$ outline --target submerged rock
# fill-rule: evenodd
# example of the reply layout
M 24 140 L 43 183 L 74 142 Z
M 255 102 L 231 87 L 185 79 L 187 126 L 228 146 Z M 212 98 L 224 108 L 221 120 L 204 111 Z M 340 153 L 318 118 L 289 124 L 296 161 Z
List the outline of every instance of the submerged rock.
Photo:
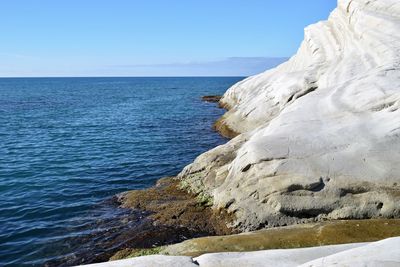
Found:
M 193 193 L 189 193 L 181 188 L 178 180 L 172 176 L 167 178 L 160 179 L 155 186 L 147 189 L 129 191 L 118 195 L 118 200 L 123 208 L 129 208 L 151 213 L 148 218 L 152 221 L 154 225 L 173 227 L 177 229 L 187 229 L 198 235 L 223 235 L 235 232 L 226 225 L 233 220 L 232 215 L 227 215 L 224 210 L 213 210 L 209 205 L 210 200 L 205 196 Z
M 206 102 L 211 102 L 218 103 L 222 97 L 223 96 L 217 95 L 205 95 L 207 96 L 202 96 L 202 100 Z
M 220 101 L 221 105 L 229 109 L 216 126 L 225 136 L 236 137 L 227 143 L 201 155 L 178 175 L 181 181 L 194 192 L 209 196 L 215 209 L 225 208 L 236 217 L 231 225 L 241 231 L 328 219 L 392 218 L 400 215 L 400 2 L 393 0 L 368 1 L 364 0 L 338 0 L 338 6 L 327 20 L 305 28 L 305 38 L 297 54 L 288 61 L 274 69 L 246 79 L 230 88 Z

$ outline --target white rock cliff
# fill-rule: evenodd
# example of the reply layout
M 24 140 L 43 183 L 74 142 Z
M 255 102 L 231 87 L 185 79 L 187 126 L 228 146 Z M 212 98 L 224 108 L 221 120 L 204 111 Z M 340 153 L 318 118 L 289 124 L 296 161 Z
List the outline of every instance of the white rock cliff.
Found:
M 178 175 L 183 185 L 202 195 L 212 197 L 215 208 L 226 208 L 236 215 L 235 227 L 246 230 L 324 219 L 390 217 L 400 217 L 400 0 L 338 0 L 338 6 L 331 14 L 328 20 L 310 26 L 305 29 L 305 38 L 298 51 L 290 60 L 276 68 L 246 79 L 230 88 L 220 101 L 230 110 L 222 117 L 222 124 L 241 134 L 227 143 L 201 155 Z

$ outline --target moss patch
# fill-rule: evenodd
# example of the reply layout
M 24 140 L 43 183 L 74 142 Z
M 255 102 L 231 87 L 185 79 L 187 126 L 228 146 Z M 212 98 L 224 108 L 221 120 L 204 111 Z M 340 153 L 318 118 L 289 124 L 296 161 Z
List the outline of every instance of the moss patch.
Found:
M 224 119 L 224 116 L 223 116 L 220 118 L 214 123 L 213 128 L 223 136 L 227 138 L 233 138 L 239 135 L 240 134 L 236 132 L 229 127 L 226 123 Z
M 151 213 L 149 217 L 155 223 L 161 225 L 165 225 L 173 227 L 184 227 L 204 234 L 201 235 L 219 235 L 232 234 L 234 231 L 226 226 L 234 220 L 233 214 L 229 214 L 224 210 L 215 210 L 211 208 L 213 199 L 209 195 L 189 193 L 185 190 L 181 189 L 180 180 L 172 177 L 159 180 L 155 186 L 151 188 L 143 190 L 137 190 L 126 192 L 119 197 L 123 207 L 147 211 Z
M 250 251 L 273 249 L 278 249 L 297 248 L 348 243 L 367 242 L 375 241 L 395 236 L 400 236 L 400 219 L 388 220 L 373 219 L 369 220 L 332 221 L 313 224 L 299 225 L 257 231 L 249 233 L 228 236 L 208 237 L 194 239 L 166 247 L 164 251 L 172 255 L 198 256 L 205 253 L 221 252 Z
M 144 256 L 161 254 L 166 255 L 168 254 L 166 253 L 162 253 L 162 250 L 165 248 L 161 246 L 159 247 L 157 247 L 145 249 L 125 249 L 118 252 L 109 259 L 112 260 L 117 260 L 129 258 Z

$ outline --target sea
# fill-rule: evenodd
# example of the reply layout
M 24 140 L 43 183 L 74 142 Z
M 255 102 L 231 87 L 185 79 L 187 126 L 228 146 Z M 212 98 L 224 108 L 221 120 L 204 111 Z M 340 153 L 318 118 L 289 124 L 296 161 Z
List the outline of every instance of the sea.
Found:
M 215 104 L 201 101 L 202 95 L 220 95 L 244 77 L 122 78 L 0 78 L 0 266 L 35 266 L 68 265 L 63 259 L 74 259 L 74 264 L 78 263 L 80 255 L 101 252 L 120 230 L 129 227 L 131 213 L 114 205 L 112 200 L 115 195 L 128 190 L 149 188 L 160 178 L 178 174 L 184 166 L 192 162 L 199 154 L 228 141 L 212 130 L 212 123 L 225 112 Z M 136 213 L 136 221 L 141 219 Z

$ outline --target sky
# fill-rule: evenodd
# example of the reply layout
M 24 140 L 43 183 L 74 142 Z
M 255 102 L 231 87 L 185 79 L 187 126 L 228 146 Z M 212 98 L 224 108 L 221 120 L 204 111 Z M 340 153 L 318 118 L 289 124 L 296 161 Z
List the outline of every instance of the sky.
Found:
M 0 77 L 96 76 L 248 76 L 278 65 L 296 52 L 302 40 L 305 26 L 326 19 L 331 11 L 336 7 L 336 0 L 141 0 L 0 0 Z

